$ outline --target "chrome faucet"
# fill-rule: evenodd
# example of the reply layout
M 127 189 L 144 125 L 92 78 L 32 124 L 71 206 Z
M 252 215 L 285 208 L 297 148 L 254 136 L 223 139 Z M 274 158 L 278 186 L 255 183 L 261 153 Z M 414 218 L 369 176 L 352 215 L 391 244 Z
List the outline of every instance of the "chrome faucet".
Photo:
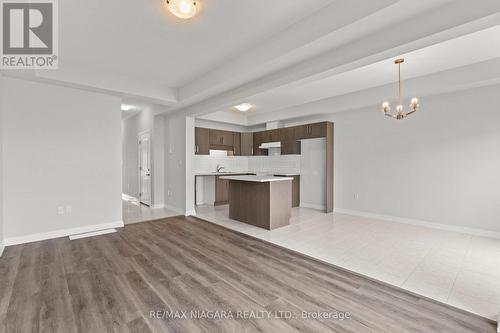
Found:
M 216 172 L 219 173 L 222 169 L 226 169 L 222 166 L 221 166 L 218 164 L 216 168 Z

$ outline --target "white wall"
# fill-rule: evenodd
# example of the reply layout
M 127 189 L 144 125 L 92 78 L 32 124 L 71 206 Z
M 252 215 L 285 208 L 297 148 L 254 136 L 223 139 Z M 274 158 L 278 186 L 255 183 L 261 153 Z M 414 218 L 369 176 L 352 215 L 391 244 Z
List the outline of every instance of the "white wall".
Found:
M 3 79 L 0 73 L 0 255 L 2 254 L 4 246 L 4 230 L 3 209 L 3 148 L 3 114 L 2 110 L 3 100 Z
M 378 106 L 300 120 L 304 122 L 328 120 L 335 122 L 335 208 L 344 209 L 441 224 L 451 227 L 478 229 L 498 233 L 500 228 L 500 114 L 497 103 L 500 86 L 496 85 L 437 96 L 422 98 L 420 111 L 406 120 L 396 121 L 383 116 L 378 110 Z M 359 194 L 359 199 L 355 199 L 354 194 Z M 290 121 L 287 126 L 296 123 Z
M 121 189 L 121 122 L 120 99 L 112 96 L 46 84 L 4 78 L 4 93 L 2 101 L 3 119 L 2 131 L 3 135 L 4 215 L 5 236 L 9 243 L 23 239 L 35 239 L 39 236 L 52 237 L 63 234 L 65 230 L 83 230 L 93 225 L 112 223 L 122 224 Z M 65 211 L 64 215 L 58 215 L 58 206 L 64 207 Z
M 249 131 L 247 127 L 245 126 L 214 121 L 196 118 L 195 121 L 195 126 L 197 127 L 210 128 L 214 129 L 231 131 L 238 132 L 247 132 Z
M 165 203 L 165 171 L 165 120 L 163 116 L 155 116 L 154 119 L 153 132 L 153 136 L 152 140 L 153 148 L 152 154 L 153 158 L 153 167 L 152 171 L 153 181 L 153 203 L 155 207 L 162 207 Z
M 165 119 L 165 202 L 165 207 L 181 212 L 185 212 L 186 204 L 186 170 L 185 166 L 186 160 L 186 118 L 183 116 L 166 116 Z
M 195 153 L 194 149 L 195 145 L 195 119 L 192 117 L 185 117 L 185 141 L 186 153 L 185 172 L 186 200 L 185 215 L 196 215 L 195 208 L 195 182 L 194 175 L 195 161 L 194 163 Z
M 122 151 L 123 159 L 122 170 L 123 174 L 122 181 L 122 192 L 135 198 L 139 198 L 139 188 L 138 153 L 138 134 L 145 131 L 153 131 L 154 121 L 153 122 L 154 116 L 152 110 L 148 108 L 131 117 L 123 120 L 122 121 Z

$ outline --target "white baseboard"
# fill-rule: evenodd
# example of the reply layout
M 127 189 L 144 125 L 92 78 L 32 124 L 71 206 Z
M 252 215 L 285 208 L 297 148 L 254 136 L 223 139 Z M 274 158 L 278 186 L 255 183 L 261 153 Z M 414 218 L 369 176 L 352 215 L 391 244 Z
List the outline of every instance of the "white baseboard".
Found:
M 70 235 L 79 234 L 98 231 L 106 229 L 120 228 L 124 226 L 123 220 L 114 222 L 107 223 L 67 229 L 63 229 L 47 232 L 6 238 L 4 241 L 5 246 L 9 246 L 39 241 L 56 238 L 65 237 Z
M 185 216 L 196 216 L 196 211 L 194 210 L 188 210 L 185 212 Z
M 180 215 L 185 215 L 185 211 L 174 206 L 173 206 L 166 204 L 165 203 L 164 208 L 165 208 L 179 214 Z
M 320 210 L 325 210 L 325 206 L 323 205 L 314 204 L 308 203 L 300 202 L 300 207 L 315 209 Z
M 3 241 L 1 242 L 0 243 L 0 257 L 1 257 L 3 253 L 5 248 L 4 241 Z
M 107 229 L 91 232 L 84 233 L 71 235 L 69 237 L 70 240 L 74 240 L 84 238 L 90 237 L 107 234 L 111 233 L 115 233 L 117 230 L 113 228 L 114 229 Z
M 122 199 L 124 200 L 133 201 L 137 201 L 138 203 L 139 199 L 139 198 L 123 193 L 122 194 Z
M 449 231 L 485 237 L 500 239 L 500 232 L 497 232 L 480 229 L 450 225 L 438 223 L 406 218 L 379 214 L 361 211 L 345 209 L 341 208 L 335 208 L 334 212 L 344 214 L 361 216 L 371 218 L 406 224 L 414 225 Z

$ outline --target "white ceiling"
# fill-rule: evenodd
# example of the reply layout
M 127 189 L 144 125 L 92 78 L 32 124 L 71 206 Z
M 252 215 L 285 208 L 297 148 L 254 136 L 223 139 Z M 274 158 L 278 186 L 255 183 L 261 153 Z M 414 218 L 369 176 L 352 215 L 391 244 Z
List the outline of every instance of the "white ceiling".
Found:
M 453 87 L 466 87 L 500 80 L 500 76 L 484 67 L 499 60 L 500 0 L 494 0 L 235 0 L 201 0 L 202 10 L 192 20 L 181 20 L 168 13 L 161 0 L 84 0 L 59 0 L 59 25 L 60 69 L 47 71 L 2 71 L 2 75 L 13 76 L 122 96 L 124 104 L 134 105 L 138 109 L 150 107 L 157 113 L 188 115 L 243 125 L 254 125 L 269 121 L 302 116 L 320 108 L 303 106 L 320 105 L 322 101 L 335 101 L 338 111 L 358 106 L 361 99 L 366 103 L 391 98 L 395 93 L 393 82 L 397 79 L 394 58 L 404 56 L 406 60 L 402 67 L 405 92 L 422 94 L 430 86 L 435 94 Z M 247 114 L 227 112 L 232 106 L 244 102 L 255 104 L 255 109 Z
M 60 59 L 62 63 L 90 68 L 163 84 L 171 88 L 180 87 L 204 73 L 253 47 L 271 34 L 284 29 L 334 0 L 257 0 L 200 0 L 202 7 L 200 13 L 191 20 L 181 20 L 171 14 L 166 10 L 162 0 L 125 1 L 121 0 L 65 0 L 59 2 L 60 30 Z
M 290 84 L 255 95 L 248 97 L 249 101 L 255 105 L 254 112 L 248 116 L 274 111 L 296 105 L 336 96 L 342 95 L 395 82 L 397 78 L 397 67 L 393 62 L 394 58 L 390 58 L 348 71 L 317 80 Z M 500 25 L 453 39 L 401 55 L 405 60 L 401 68 L 403 80 L 409 79 L 485 61 L 491 59 L 500 58 Z M 381 96 L 381 101 L 390 100 L 396 96 L 396 88 L 394 84 L 394 93 L 388 96 Z M 402 93 L 411 95 L 412 91 L 404 91 L 404 84 Z M 227 108 L 226 112 L 235 112 Z

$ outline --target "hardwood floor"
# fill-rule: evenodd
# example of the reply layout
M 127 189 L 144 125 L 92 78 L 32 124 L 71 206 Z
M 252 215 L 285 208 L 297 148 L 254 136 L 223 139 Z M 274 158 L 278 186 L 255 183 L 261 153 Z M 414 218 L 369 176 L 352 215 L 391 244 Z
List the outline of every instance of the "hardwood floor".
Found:
M 71 241 L 65 238 L 9 247 L 0 260 L 0 332 L 237 332 L 296 332 L 495 332 L 496 326 L 493 322 L 373 281 L 357 275 L 192 217 L 172 217 L 167 219 L 127 226 L 118 233 Z M 171 311 L 181 316 L 183 310 L 188 318 L 192 311 L 204 311 L 197 314 L 227 316 L 211 319 L 151 318 L 151 311 Z M 351 319 L 337 320 L 324 318 L 301 320 L 293 318 L 303 312 L 335 315 L 336 311 L 350 313 Z M 270 315 L 270 318 L 253 318 L 252 315 Z M 154 313 L 157 318 L 167 312 Z

